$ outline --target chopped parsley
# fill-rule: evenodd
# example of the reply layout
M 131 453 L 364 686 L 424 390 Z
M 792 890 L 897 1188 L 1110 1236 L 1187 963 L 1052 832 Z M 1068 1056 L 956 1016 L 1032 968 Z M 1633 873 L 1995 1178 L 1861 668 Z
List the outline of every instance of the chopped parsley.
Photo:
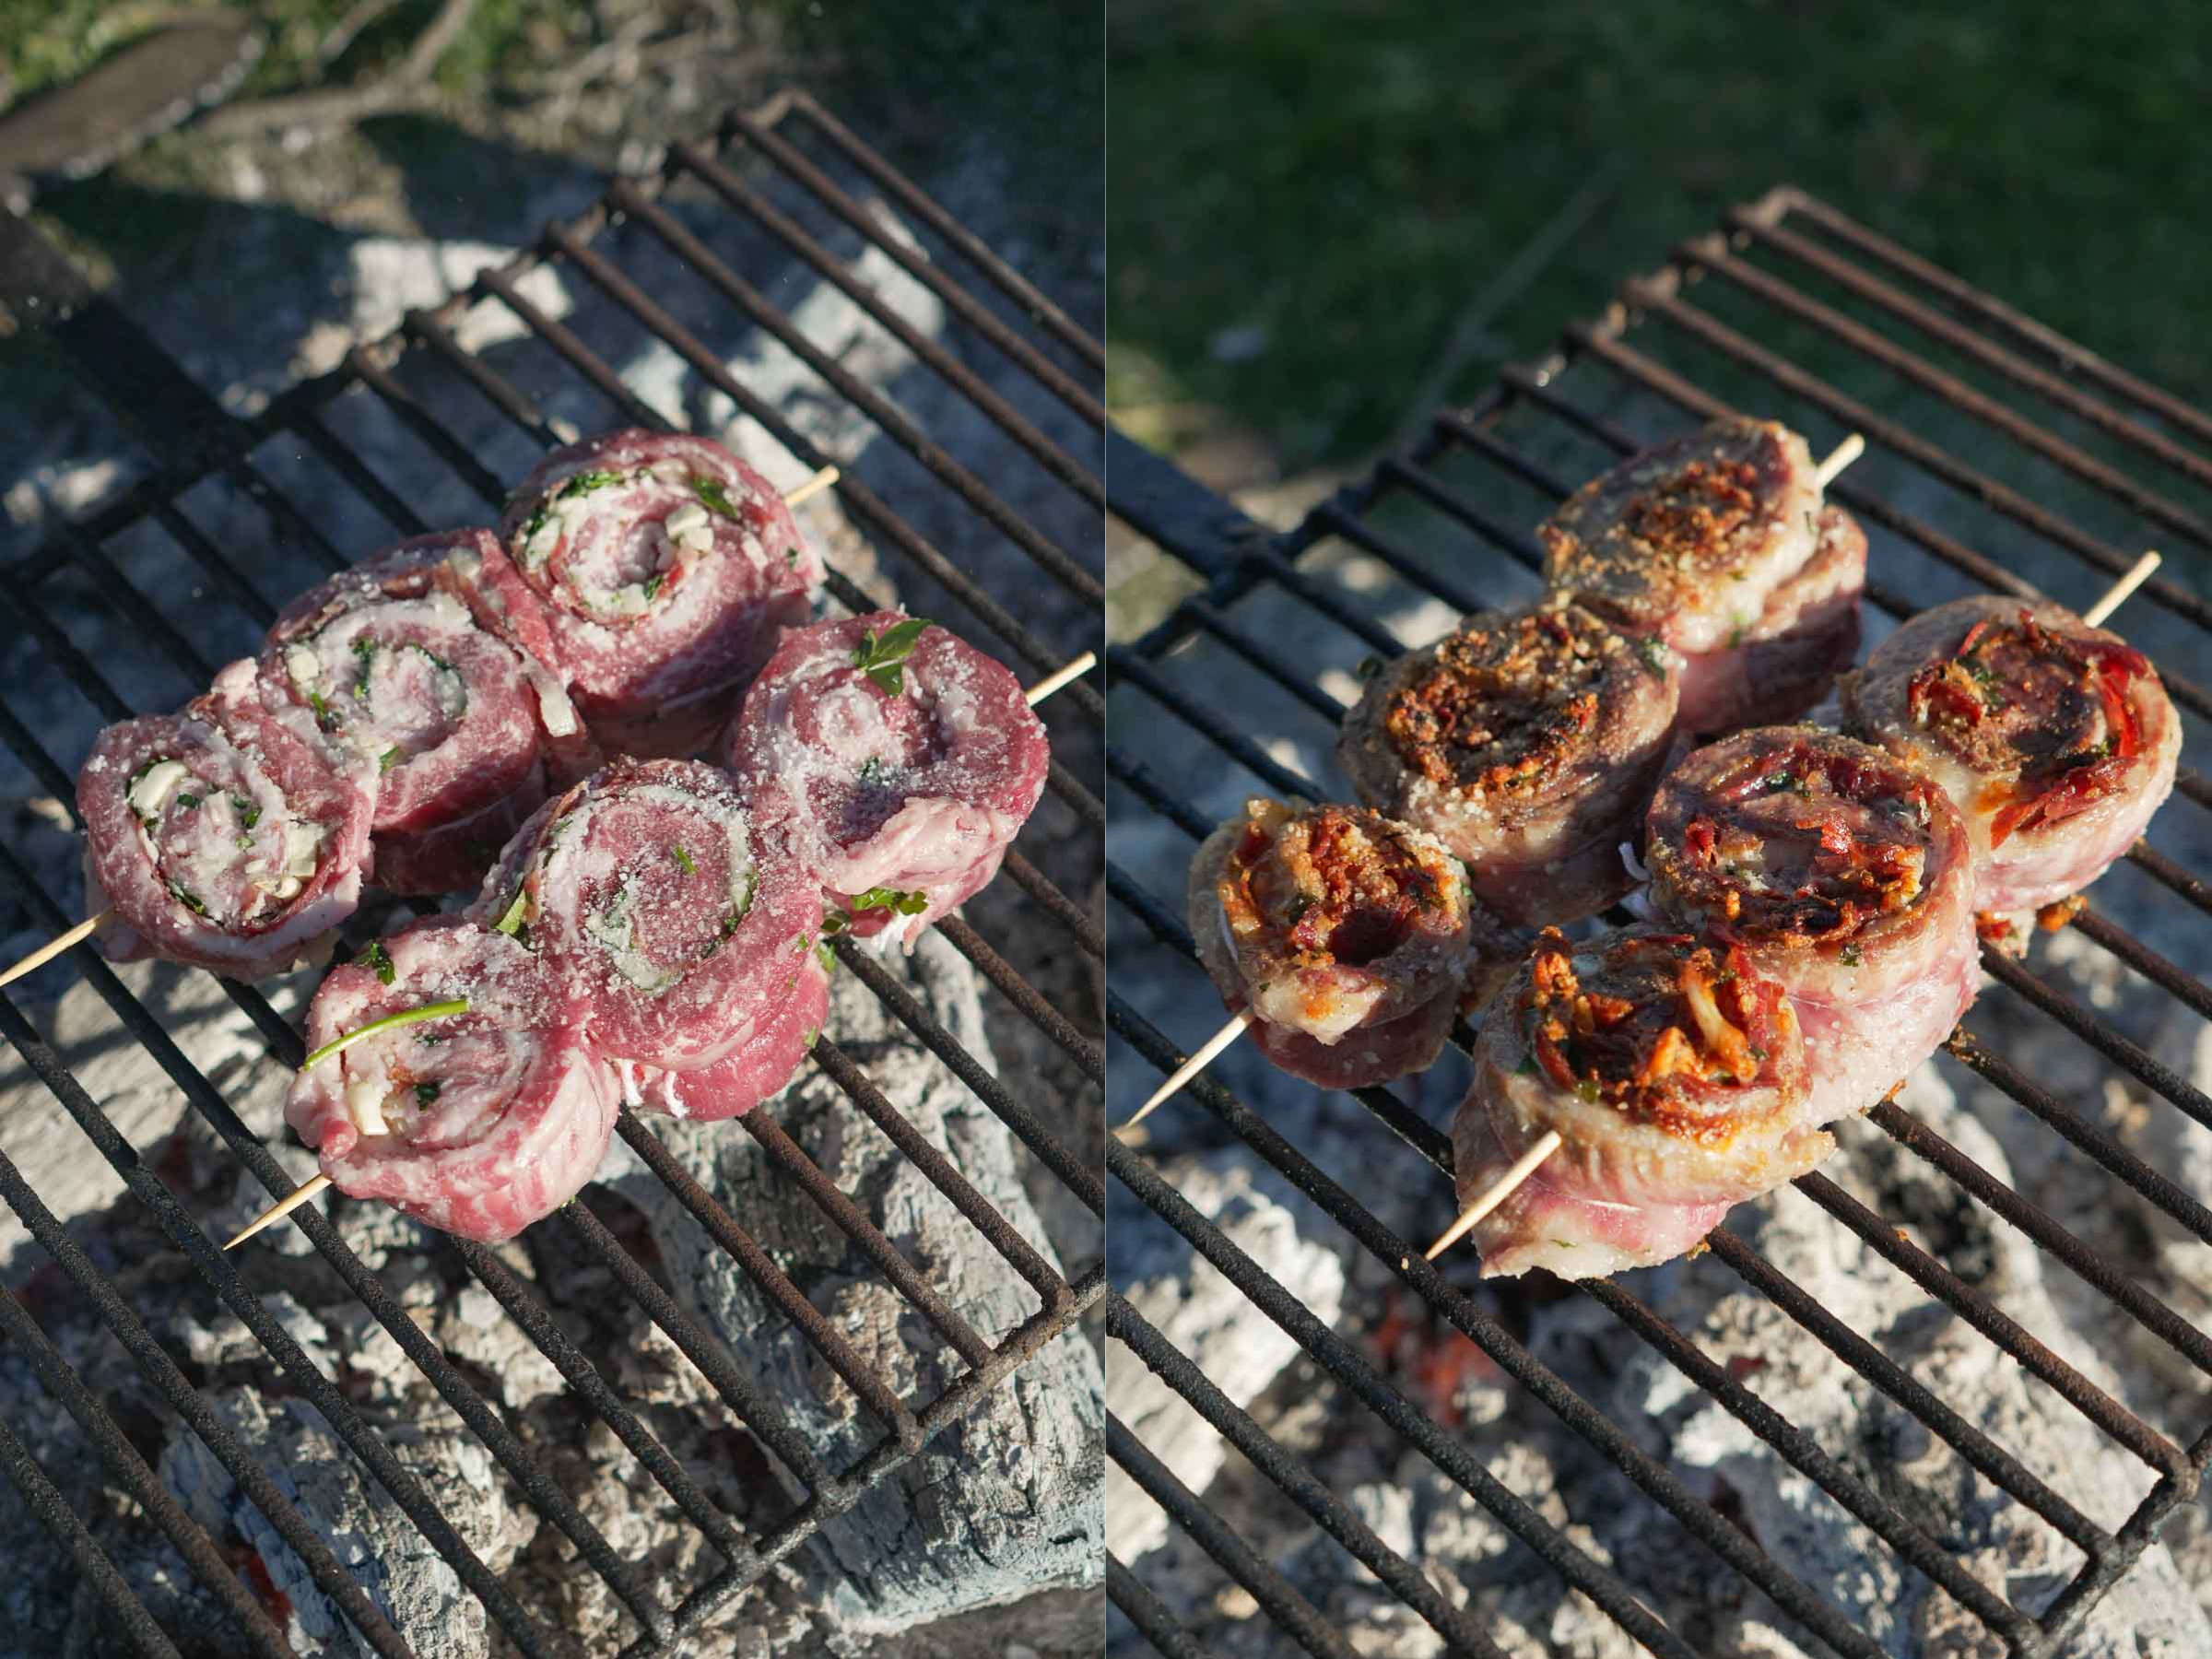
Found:
M 524 912 L 527 900 L 526 891 L 519 888 L 512 902 L 494 925 L 494 930 L 515 937 L 520 941 L 526 941 Z
M 1857 944 L 1852 943 L 1844 945 L 1840 953 L 1840 959 L 1844 965 L 1854 967 L 1861 965 L 1863 959 L 1862 951 Z
M 1311 896 L 1301 891 L 1294 896 L 1290 902 L 1288 919 L 1289 925 L 1296 926 L 1317 901 Z
M 876 887 L 849 900 L 847 906 L 849 913 L 856 916 L 873 909 L 886 908 L 903 915 L 919 915 L 928 909 L 930 900 L 924 890 L 903 891 L 887 887 Z
M 358 965 L 373 971 L 382 983 L 388 986 L 394 982 L 395 971 L 387 949 L 381 939 L 371 941 L 355 959 Z
M 365 636 L 359 636 L 351 643 L 351 651 L 360 664 L 359 676 L 350 691 L 357 700 L 366 702 L 370 700 L 374 657 L 378 647 L 374 641 Z
M 1665 643 L 1656 637 L 1645 636 L 1638 639 L 1635 646 L 1644 665 L 1655 673 L 1664 675 L 1669 664 L 1670 653 Z
M 642 597 L 649 602 L 655 598 L 665 580 L 665 572 L 655 571 L 641 585 Z
M 1574 1091 L 1579 1099 L 1588 1104 L 1594 1105 L 1598 1103 L 1600 1099 L 1599 1086 L 1594 1079 L 1583 1078 L 1576 1083 Z
M 847 917 L 841 912 L 832 911 L 824 912 L 821 924 L 821 932 L 825 937 L 834 936 L 844 932 L 848 924 Z
M 427 1108 L 438 1099 L 442 1086 L 437 1081 L 417 1082 L 413 1087 L 418 1107 Z
M 379 775 L 388 773 L 400 758 L 402 750 L 396 746 L 393 746 L 382 752 L 379 758 Z
M 174 798 L 175 805 L 181 809 L 190 809 L 197 807 L 201 803 L 201 796 L 187 793 L 180 793 Z
M 204 901 L 187 889 L 178 881 L 172 878 L 168 883 L 168 889 L 171 896 L 198 915 L 205 916 L 208 914 L 207 908 Z
M 686 849 L 679 843 L 672 843 L 670 847 L 671 855 L 686 875 L 696 875 L 697 866 Z
M 903 689 L 903 666 L 922 633 L 934 624 L 927 618 L 911 618 L 886 629 L 879 637 L 874 629 L 867 629 L 853 658 L 853 665 L 863 671 L 882 690 L 890 695 L 900 695 Z
M 888 769 L 888 763 L 879 757 L 869 756 L 859 764 L 858 774 L 861 781 L 872 783 L 881 783 L 886 782 Z
M 1371 654 L 1361 658 L 1354 669 L 1355 678 L 1361 682 L 1366 681 L 1381 671 L 1383 665 L 1382 659 L 1377 655 Z
M 319 726 L 327 731 L 335 724 L 335 718 L 324 699 L 319 692 L 310 689 L 303 693 L 316 718 Z
M 803 1046 L 808 1051 L 812 1050 L 820 1035 L 820 1026 L 815 1026 L 807 1030 L 803 1036 Z
M 724 485 L 717 479 L 695 476 L 690 478 L 690 487 L 700 502 L 712 512 L 733 520 L 740 519 L 739 510 L 730 499 Z
M 814 948 L 816 957 L 826 975 L 833 973 L 836 964 L 836 959 L 830 945 L 825 941 L 815 944 Z
M 1727 639 L 1728 648 L 1735 649 L 1741 645 L 1745 637 L 1747 625 L 1739 622 L 1732 628 Z
M 1514 1069 L 1516 1075 L 1533 1075 L 1537 1069 L 1536 1063 L 1533 1053 L 1524 1053 Z
M 256 826 L 262 815 L 260 807 L 250 805 L 243 797 L 233 795 L 231 799 L 241 815 L 242 826 L 249 831 Z

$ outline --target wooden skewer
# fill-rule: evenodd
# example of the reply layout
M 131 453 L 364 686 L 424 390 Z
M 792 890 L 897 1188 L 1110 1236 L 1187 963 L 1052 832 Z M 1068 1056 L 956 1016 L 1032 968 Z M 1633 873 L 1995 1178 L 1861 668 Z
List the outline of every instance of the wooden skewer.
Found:
M 1028 689 L 1025 695 L 1028 703 L 1033 706 L 1091 669 L 1098 661 L 1095 652 L 1086 651 Z
M 1125 1135 L 1193 1078 L 1241 1035 L 1253 1018 L 1250 1009 L 1240 1011 L 1187 1059 L 1117 1131 L 1117 1135 Z
M 1456 1241 L 1509 1196 L 1562 1144 L 1557 1131 L 1550 1131 L 1465 1208 L 1425 1254 L 1430 1261 Z M 2100 625 L 2158 568 L 2161 556 L 2154 550 L 2145 553 L 2082 617 L 2091 626 Z
M 40 947 L 0 973 L 0 986 L 4 986 L 30 972 L 88 937 L 112 912 L 105 910 L 81 922 Z
M 795 507 L 837 482 L 841 475 L 838 467 L 833 465 L 825 466 L 785 495 L 784 500 L 786 507 Z
M 329 1175 L 318 1172 L 245 1226 L 222 1247 L 228 1251 L 282 1218 L 333 1184 Z
M 1550 1129 L 1466 1208 L 1424 1253 L 1425 1260 L 1433 1261 L 1506 1199 L 1563 1143 L 1558 1131 Z
M 2092 626 L 2100 626 L 2159 567 L 2163 560 L 2157 550 L 2147 551 L 2084 614 L 2082 620 Z
M 1838 476 L 1863 454 L 1865 447 L 1863 437 L 1855 431 L 1846 436 L 1817 467 L 1817 478 L 1823 490 Z

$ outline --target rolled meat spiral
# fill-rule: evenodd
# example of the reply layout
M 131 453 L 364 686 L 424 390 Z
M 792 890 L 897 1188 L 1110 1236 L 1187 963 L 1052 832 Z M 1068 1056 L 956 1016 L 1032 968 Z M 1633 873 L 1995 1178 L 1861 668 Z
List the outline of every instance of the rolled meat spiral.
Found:
M 771 653 L 780 628 L 805 623 L 825 571 L 769 481 L 717 443 L 693 435 L 630 429 L 572 444 L 546 457 L 511 497 L 499 527 L 519 581 L 494 587 L 524 644 L 564 678 L 576 705 L 606 750 L 641 756 L 686 756 L 700 752 L 729 716 L 738 695 Z
M 738 1116 L 787 1083 L 827 1012 L 827 972 L 817 953 L 822 915 L 818 888 L 776 831 L 758 819 L 724 773 L 698 761 L 618 759 L 541 807 L 509 845 L 467 913 L 476 922 L 519 939 L 577 998 L 594 1052 L 614 1064 L 630 1103 L 683 1116 L 713 1119 Z
M 893 928 L 906 944 L 989 882 L 1041 795 L 1051 761 L 1047 735 L 1009 670 L 935 623 L 887 610 L 787 631 L 716 750 L 756 810 L 783 827 L 796 856 L 815 871 L 838 924 L 864 936 Z
M 1618 849 L 1636 834 L 1638 817 L 1669 754 L 1677 712 L 1678 658 L 1657 640 L 1633 638 L 1584 606 L 1554 599 L 1518 611 L 1477 614 L 1441 641 L 1393 661 L 1373 676 L 1344 722 L 1336 755 L 1362 801 L 1433 836 L 1466 864 L 1477 896 L 1503 920 L 1520 925 L 1571 920 L 1602 910 L 1631 887 Z
M 620 1103 L 613 1069 L 586 1046 L 576 999 L 516 941 L 455 916 L 418 920 L 329 972 L 309 1007 L 306 1041 L 317 1051 L 384 1018 L 399 1019 L 304 1067 L 287 1098 L 286 1119 L 320 1158 L 322 1171 L 349 1196 L 379 1198 L 441 1230 L 485 1241 L 504 1241 L 572 1197 L 598 1169 Z M 455 1001 L 465 1010 L 421 1019 L 408 1017 Z
M 1955 601 L 1923 612 L 1899 628 L 1843 685 L 1846 728 L 1924 769 L 1959 809 L 1977 856 L 1976 909 L 1989 913 L 2026 910 L 2060 901 L 2091 883 L 2139 837 L 2173 786 L 2182 738 L 2180 721 L 2148 660 L 2107 630 L 2090 627 L 2064 607 L 1988 595 Z
M 264 701 L 254 662 L 241 659 L 218 671 L 209 689 L 176 714 L 134 718 L 103 730 L 78 772 L 76 797 L 85 830 L 88 902 L 112 912 L 98 933 L 103 952 L 117 961 L 154 956 L 246 981 L 265 977 L 322 953 L 329 935 L 353 912 L 371 861 L 370 834 L 375 794 L 372 768 L 334 765 L 311 718 Z
M 272 627 L 261 663 L 265 695 L 288 705 L 315 725 L 344 764 L 366 764 L 376 774 L 377 802 L 372 825 L 377 884 L 397 894 L 436 894 L 476 887 L 501 846 L 547 794 L 592 770 L 596 752 L 559 680 L 519 646 L 485 626 L 469 604 L 473 595 L 491 592 L 507 558 L 488 531 L 472 530 L 415 538 L 329 579 L 291 604 Z

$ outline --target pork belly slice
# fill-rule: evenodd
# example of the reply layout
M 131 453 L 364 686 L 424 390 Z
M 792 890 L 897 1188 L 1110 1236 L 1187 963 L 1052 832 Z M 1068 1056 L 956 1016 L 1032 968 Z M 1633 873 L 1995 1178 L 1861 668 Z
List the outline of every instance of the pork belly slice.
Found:
M 700 1116 L 735 1117 L 785 1084 L 827 1010 L 827 975 L 818 952 L 821 913 L 818 888 L 775 830 L 755 818 L 726 774 L 698 761 L 618 759 L 541 807 L 510 844 L 468 912 L 472 920 L 518 939 L 576 999 L 594 1053 L 622 1066 L 623 1086 L 638 1104 Z M 658 1083 L 661 1072 L 700 1074 L 686 1083 Z
M 1965 825 L 1947 797 L 1918 769 L 1852 738 L 1807 725 L 1757 728 L 1692 752 L 1662 782 L 1646 820 L 1651 902 L 1666 920 L 1741 949 L 1757 971 L 1779 982 L 1796 1009 L 1811 1068 L 1810 1122 L 1822 1123 L 1862 1111 L 1891 1090 L 1944 1040 L 1974 997 L 1978 978 L 1973 912 L 1974 862 Z
M 1752 622 L 1730 632 L 1721 648 L 1687 656 L 1682 668 L 1680 724 L 1686 732 L 1720 735 L 1751 724 L 1771 724 L 1794 720 L 1819 703 L 1855 658 L 1861 634 L 1861 605 L 1866 571 L 1867 540 L 1856 519 L 1838 507 L 1827 506 L 1820 510 L 1818 544 L 1811 559 L 1773 592 Z
M 458 998 L 466 1011 L 394 1025 L 301 1070 L 287 1098 L 286 1119 L 320 1157 L 322 1171 L 349 1196 L 382 1199 L 435 1228 L 485 1242 L 506 1240 L 572 1197 L 598 1169 L 620 1104 L 613 1068 L 587 1049 L 574 995 L 516 940 L 451 915 L 418 921 L 330 971 L 310 1005 L 306 1038 L 312 1052 L 379 1020 Z
M 1959 809 L 1978 859 L 1975 908 L 1987 913 L 2033 911 L 2065 899 L 2091 883 L 2140 836 L 2172 788 L 2182 740 L 2181 724 L 2149 661 L 2108 630 L 2089 627 L 2064 607 L 1990 595 L 1956 601 L 1923 612 L 1891 634 L 1842 686 L 1846 728 L 1924 769 Z
M 310 720 L 264 703 L 253 661 L 241 659 L 218 672 L 210 689 L 176 714 L 134 718 L 102 731 L 76 776 L 76 802 L 85 829 L 88 902 L 112 913 L 97 935 L 103 953 L 118 961 L 155 957 L 251 982 L 325 954 L 329 935 L 354 912 L 371 857 L 370 835 L 375 794 L 372 771 L 333 764 Z
M 1617 849 L 1635 836 L 1641 809 L 1667 758 L 1677 711 L 1678 657 L 1657 640 L 1634 638 L 1583 606 L 1553 598 L 1522 610 L 1472 616 L 1443 641 L 1390 662 L 1373 676 L 1342 725 L 1337 758 L 1363 802 L 1429 834 L 1465 863 L 1477 899 L 1508 924 L 1525 926 L 1593 915 L 1632 886 Z
M 1012 672 L 935 623 L 885 610 L 787 630 L 715 750 L 758 813 L 782 825 L 796 856 L 817 875 L 835 926 L 864 937 L 892 930 L 909 949 L 925 928 L 988 884 L 1041 794 L 1051 761 L 1048 736 Z
M 650 757 L 695 755 L 708 745 L 774 646 L 779 629 L 806 622 L 825 571 L 769 481 L 718 443 L 688 434 L 629 429 L 571 445 L 547 455 L 511 496 L 498 526 L 518 580 L 496 589 L 527 646 L 560 676 L 598 742 L 609 752 Z
M 1562 1145 L 1473 1231 L 1485 1277 L 1512 1276 L 1537 1266 L 1573 1278 L 1663 1262 L 1693 1247 L 1729 1207 L 1815 1167 L 1832 1148 L 1832 1139 L 1804 1117 L 1811 1073 L 1796 1016 L 1778 982 L 1754 971 L 1742 949 L 1717 947 L 1688 935 L 1638 925 L 1575 945 L 1550 928 L 1481 1020 L 1474 1083 L 1453 1123 L 1454 1168 L 1460 1205 L 1471 1204 L 1549 1131 Z
M 288 606 L 271 629 L 260 663 L 262 695 L 314 727 L 337 765 L 369 767 L 377 781 L 372 831 L 377 883 L 395 893 L 417 895 L 474 889 L 500 847 L 548 794 L 589 771 L 597 760 L 594 747 L 558 678 L 516 641 L 493 630 L 470 603 L 506 558 L 489 531 L 468 530 L 414 538 L 319 585 Z
M 1777 592 L 1814 559 L 1823 495 L 1804 438 L 1775 422 L 1724 418 L 1633 455 L 1579 488 L 1537 529 L 1548 583 L 1689 655 L 1727 649 L 1731 634 L 1754 625 Z
M 1518 944 L 1470 897 L 1460 865 L 1435 839 L 1371 809 L 1333 805 L 1300 808 L 1256 798 L 1202 843 L 1191 867 L 1187 914 L 1199 956 L 1230 1011 L 1253 1011 L 1252 1035 L 1270 1059 L 1288 1072 L 1326 1088 L 1359 1088 L 1418 1072 L 1434 1062 L 1480 960 L 1510 957 Z

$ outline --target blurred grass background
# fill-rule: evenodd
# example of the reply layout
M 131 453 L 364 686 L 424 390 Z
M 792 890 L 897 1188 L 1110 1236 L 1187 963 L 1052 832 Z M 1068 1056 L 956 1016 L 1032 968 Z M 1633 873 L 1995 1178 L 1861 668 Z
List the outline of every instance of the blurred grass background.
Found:
M 1112 0 L 1109 30 L 1109 392 L 1117 422 L 1156 450 L 1185 455 L 1227 429 L 1249 436 L 1280 475 L 1353 464 L 1391 439 L 1473 296 L 1601 170 L 1622 170 L 1608 206 L 1495 315 L 1451 389 L 1471 394 L 1504 361 L 1541 355 L 1564 322 L 1598 312 L 1624 275 L 1658 266 L 1672 244 L 1779 182 L 1795 182 L 2120 363 L 2199 403 L 2212 391 L 2205 329 L 2212 312 L 2212 8 L 2178 0 L 2088 7 L 2052 1 L 1943 6 L 1568 0 L 1535 6 L 1427 4 L 1427 0 L 1220 0 L 1209 6 Z

